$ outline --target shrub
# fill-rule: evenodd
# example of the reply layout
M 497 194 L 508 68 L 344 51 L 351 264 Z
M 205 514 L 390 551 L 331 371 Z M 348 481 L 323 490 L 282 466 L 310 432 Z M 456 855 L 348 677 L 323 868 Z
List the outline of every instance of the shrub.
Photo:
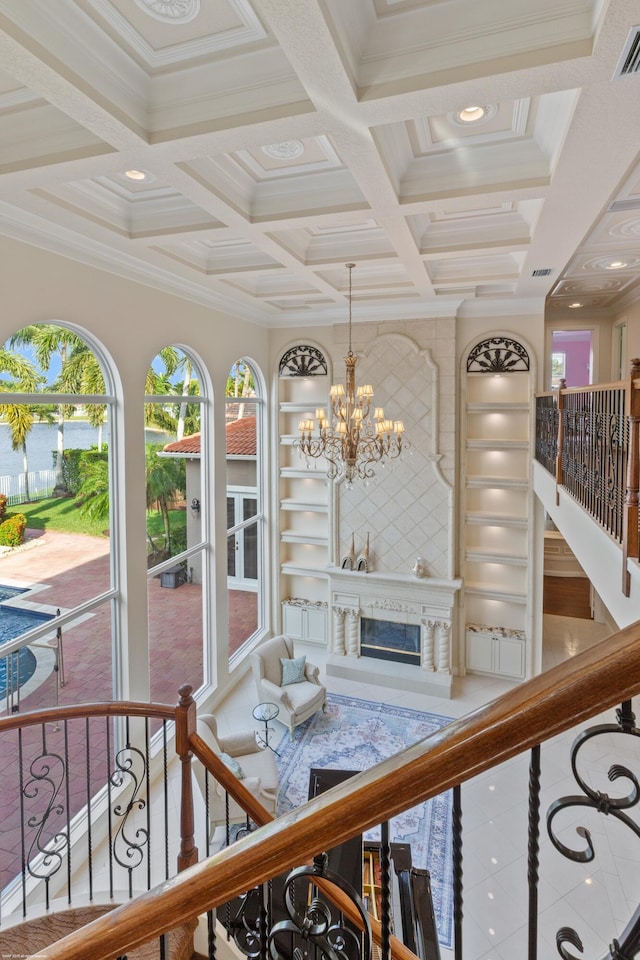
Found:
M 24 514 L 17 513 L 12 515 L 4 521 L 0 523 L 0 546 L 4 546 L 15 547 L 21 545 L 24 541 L 24 534 L 28 520 Z
M 77 494 L 82 484 L 88 466 L 98 461 L 108 462 L 108 452 L 106 448 L 99 452 L 96 448 L 84 449 L 69 448 L 64 450 L 63 457 L 63 471 L 64 483 L 70 494 Z M 57 451 L 52 451 L 54 469 L 57 461 Z
M 0 494 L 0 522 L 4 519 L 6 513 L 7 505 L 7 496 L 1 493 Z

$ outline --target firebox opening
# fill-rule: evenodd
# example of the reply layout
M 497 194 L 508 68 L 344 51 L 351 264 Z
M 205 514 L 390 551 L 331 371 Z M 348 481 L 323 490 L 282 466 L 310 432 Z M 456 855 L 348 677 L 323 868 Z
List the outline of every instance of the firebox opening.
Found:
M 372 619 L 362 617 L 361 622 L 361 633 L 360 652 L 362 656 L 416 665 L 420 665 L 420 626 Z

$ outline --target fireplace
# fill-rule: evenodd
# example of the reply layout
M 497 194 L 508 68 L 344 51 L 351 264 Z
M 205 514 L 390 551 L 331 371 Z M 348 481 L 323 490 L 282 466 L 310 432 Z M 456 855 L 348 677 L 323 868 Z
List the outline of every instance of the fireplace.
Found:
M 420 644 L 420 628 L 419 624 L 398 623 L 365 617 L 361 617 L 360 622 L 361 627 L 360 650 L 361 656 L 420 666 L 421 655 Z
M 461 581 L 430 578 L 418 578 L 408 575 L 378 572 L 364 573 L 331 566 L 329 570 L 331 605 L 329 648 L 327 671 L 329 675 L 450 698 L 452 682 L 452 624 L 456 592 L 460 589 Z

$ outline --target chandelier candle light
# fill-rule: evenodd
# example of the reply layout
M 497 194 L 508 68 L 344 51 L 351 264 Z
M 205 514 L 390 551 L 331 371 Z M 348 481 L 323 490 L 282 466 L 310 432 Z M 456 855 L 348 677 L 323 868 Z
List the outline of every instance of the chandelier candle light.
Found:
M 398 458 L 410 445 L 403 437 L 405 429 L 403 421 L 386 419 L 383 407 L 374 407 L 371 417 L 371 402 L 374 392 L 372 385 L 366 384 L 356 387 L 355 370 L 358 358 L 352 350 L 352 272 L 355 264 L 348 262 L 349 278 L 349 349 L 345 358 L 346 382 L 332 385 L 330 391 L 330 418 L 324 409 L 315 409 L 315 419 L 302 419 L 299 424 L 300 437 L 293 444 L 306 459 L 323 457 L 328 461 L 327 478 L 345 480 L 347 489 L 351 488 L 354 480 L 360 479 L 366 482 L 375 475 L 375 465 L 379 463 L 384 466 L 386 461 Z M 314 435 L 317 419 L 319 431 Z

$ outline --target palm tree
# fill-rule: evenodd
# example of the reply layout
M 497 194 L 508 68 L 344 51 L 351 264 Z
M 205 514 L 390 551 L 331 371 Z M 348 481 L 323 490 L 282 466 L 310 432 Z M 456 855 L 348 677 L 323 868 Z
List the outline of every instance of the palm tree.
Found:
M 22 450 L 25 491 L 25 498 L 28 502 L 30 498 L 28 475 L 28 464 L 26 438 L 33 425 L 34 417 L 41 414 L 39 407 L 12 403 L 0 403 L 0 419 L 5 420 L 10 428 L 13 451 Z M 35 392 L 39 381 L 38 373 L 32 363 L 27 358 L 0 346 L 0 390 L 5 391 L 30 393 Z M 2 378 L 3 373 L 15 378 L 15 383 Z
M 22 450 L 23 462 L 24 490 L 24 501 L 30 503 L 29 474 L 26 441 L 36 419 L 53 424 L 54 417 L 50 409 L 36 404 L 32 405 L 24 404 L 6 404 L 0 403 L 0 419 L 6 420 L 11 432 L 12 447 L 14 451 Z
M 98 359 L 86 343 L 81 341 L 81 345 L 74 347 L 61 370 L 57 383 L 62 392 L 70 393 L 103 395 L 106 391 L 104 376 Z M 85 404 L 85 411 L 90 425 L 98 431 L 97 450 L 102 451 L 102 430 L 106 418 L 107 404 Z
M 145 472 L 147 509 L 157 508 L 162 514 L 165 539 L 165 545 L 164 552 L 170 557 L 171 541 L 171 535 L 169 519 L 169 503 L 174 497 L 176 492 L 184 493 L 186 489 L 185 470 L 184 460 L 170 457 L 162 457 L 158 455 L 162 449 L 162 444 L 145 444 Z
M 104 460 L 96 460 L 87 464 L 83 474 L 82 483 L 78 491 L 77 498 L 81 503 L 80 509 L 82 514 L 92 520 L 108 522 L 109 516 L 110 503 L 109 494 L 109 469 L 108 462 Z
M 184 398 L 199 395 L 200 386 L 198 380 L 193 378 L 193 366 L 189 357 L 176 347 L 168 346 L 158 352 L 164 366 L 164 371 L 158 371 L 152 367 L 148 369 L 145 391 L 146 395 L 178 395 Z M 186 400 L 174 406 L 167 404 L 147 404 L 145 408 L 145 423 L 149 426 L 155 426 L 179 440 L 187 433 L 196 433 L 200 428 L 199 405 L 188 404 Z M 175 382 L 172 378 L 181 368 L 184 372 L 183 382 Z
M 66 328 L 53 324 L 34 324 L 26 327 L 16 333 L 10 340 L 10 346 L 29 344 L 33 346 L 36 358 L 42 370 L 48 370 L 55 354 L 59 355 L 62 371 L 64 369 L 70 349 L 83 346 L 84 342 L 77 334 Z M 63 472 L 64 450 L 64 423 L 74 410 L 73 406 L 61 404 L 58 408 L 58 435 L 56 469 L 56 481 L 53 493 L 58 496 L 64 496 L 68 494 Z

